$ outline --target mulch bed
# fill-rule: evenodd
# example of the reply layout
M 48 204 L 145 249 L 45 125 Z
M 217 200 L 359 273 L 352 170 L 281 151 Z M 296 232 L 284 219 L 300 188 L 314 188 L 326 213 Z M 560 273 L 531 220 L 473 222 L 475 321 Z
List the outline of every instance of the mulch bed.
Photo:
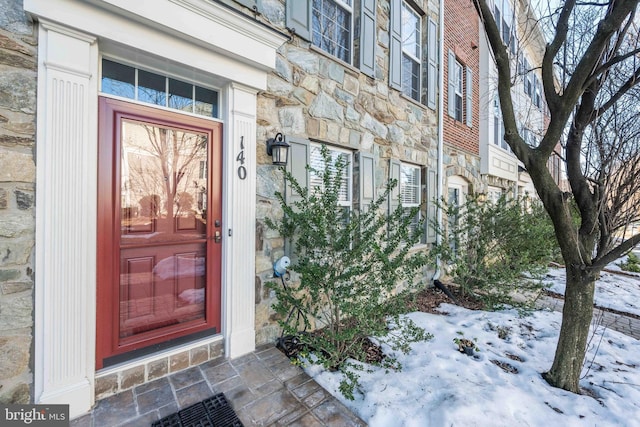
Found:
M 447 303 L 456 304 L 441 291 L 433 287 L 429 287 L 417 293 L 409 307 L 409 311 L 420 311 L 433 314 L 440 314 L 444 315 L 448 313 L 437 309 L 441 303 Z M 468 294 L 463 294 L 457 286 L 451 285 L 446 285 L 461 306 L 473 310 L 479 310 L 484 307 L 483 303 L 479 300 Z

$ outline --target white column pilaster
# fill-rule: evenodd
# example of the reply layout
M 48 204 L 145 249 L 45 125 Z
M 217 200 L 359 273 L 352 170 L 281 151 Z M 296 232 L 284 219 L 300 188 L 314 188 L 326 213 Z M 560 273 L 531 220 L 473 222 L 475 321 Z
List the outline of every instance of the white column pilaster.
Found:
M 43 404 L 70 404 L 70 417 L 78 416 L 90 409 L 94 401 L 96 241 L 97 94 L 98 52 L 96 38 L 41 19 L 39 29 L 37 116 L 36 253 L 35 289 L 35 402 Z
M 229 181 L 226 186 L 227 192 L 225 199 L 229 204 L 227 211 L 227 223 L 232 233 L 227 239 L 226 264 L 226 325 L 226 353 L 231 359 L 255 350 L 255 255 L 256 179 L 256 111 L 257 105 L 256 90 L 236 84 L 230 84 L 226 91 L 228 104 L 225 154 L 227 168 L 224 174 Z M 239 166 L 244 166 L 247 176 L 243 180 L 238 172 Z M 239 159 L 238 155 L 242 149 L 241 142 L 244 148 L 244 165 Z

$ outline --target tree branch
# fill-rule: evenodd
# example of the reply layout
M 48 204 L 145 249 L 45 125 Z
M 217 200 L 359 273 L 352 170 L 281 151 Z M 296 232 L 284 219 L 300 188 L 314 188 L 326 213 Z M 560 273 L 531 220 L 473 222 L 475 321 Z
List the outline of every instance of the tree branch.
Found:
M 592 264 L 588 269 L 594 272 L 598 272 L 602 270 L 606 265 L 614 261 L 624 255 L 630 252 L 636 246 L 640 243 L 640 233 L 639 233 L 624 241 L 607 253 L 601 257 L 595 260 Z

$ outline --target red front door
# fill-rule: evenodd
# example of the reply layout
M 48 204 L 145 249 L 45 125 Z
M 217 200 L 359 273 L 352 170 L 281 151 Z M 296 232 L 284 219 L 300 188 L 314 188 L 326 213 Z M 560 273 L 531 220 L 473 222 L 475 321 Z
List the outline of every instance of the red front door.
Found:
M 222 125 L 216 122 L 106 98 L 100 98 L 99 109 L 98 223 L 97 332 L 97 367 L 101 368 L 109 358 L 163 343 L 197 332 L 220 333 L 221 229 L 221 145 Z

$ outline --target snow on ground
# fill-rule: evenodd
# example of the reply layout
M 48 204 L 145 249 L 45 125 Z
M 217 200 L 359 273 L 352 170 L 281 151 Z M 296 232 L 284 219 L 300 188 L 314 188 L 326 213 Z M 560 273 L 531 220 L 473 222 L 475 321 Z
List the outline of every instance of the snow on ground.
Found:
M 591 333 L 587 360 L 580 385 L 596 397 L 577 395 L 549 386 L 540 374 L 550 368 L 554 356 L 562 315 L 556 312 L 538 311 L 529 316 L 519 317 L 515 309 L 496 312 L 472 311 L 445 303 L 440 309 L 449 315 L 438 315 L 416 312 L 407 314 L 418 324 L 434 335 L 432 340 L 414 344 L 409 355 L 397 355 L 403 366 L 402 371 L 385 373 L 384 369 L 372 367 L 360 374 L 361 389 L 352 401 L 346 400 L 337 389 L 343 374 L 325 371 L 319 366 L 307 366 L 307 371 L 320 384 L 349 407 L 372 427 L 407 426 L 546 426 L 640 426 L 640 341 L 601 326 Z M 474 340 L 480 350 L 471 357 L 459 352 L 453 339 L 462 337 Z M 619 280 L 603 281 L 603 286 L 618 289 Z M 492 361 L 500 363 L 509 370 L 517 369 L 517 373 L 506 372 Z M 621 296 L 616 292 L 599 294 L 602 300 L 608 295 Z M 556 282 L 563 279 L 554 275 Z
M 635 273 L 635 277 L 603 271 L 600 278 L 596 281 L 595 296 L 595 304 L 600 307 L 610 308 L 622 312 L 635 314 L 640 316 L 640 300 L 637 295 L 640 295 L 640 274 Z M 548 271 L 546 279 L 542 280 L 549 285 L 546 289 L 564 295 L 565 288 L 566 274 L 565 270 L 560 268 L 552 268 Z M 614 264 L 609 264 L 608 269 L 614 271 L 618 271 L 621 269 Z

